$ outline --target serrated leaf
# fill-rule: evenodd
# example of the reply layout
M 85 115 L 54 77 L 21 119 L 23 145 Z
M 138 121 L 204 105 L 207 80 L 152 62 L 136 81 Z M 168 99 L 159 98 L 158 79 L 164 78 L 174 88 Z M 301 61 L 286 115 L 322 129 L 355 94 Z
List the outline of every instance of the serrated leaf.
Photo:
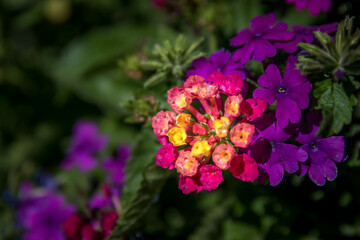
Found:
M 323 136 L 328 136 L 332 135 L 337 134 L 343 129 L 344 124 L 350 124 L 352 117 L 352 106 L 349 98 L 346 94 L 341 83 L 332 83 L 329 79 L 315 84 L 320 87 L 314 91 L 314 96 L 318 98 L 318 108 L 321 109 L 323 115 L 323 119 L 319 130 L 318 135 Z
M 154 158 L 157 152 L 161 145 L 158 143 L 155 135 L 150 128 L 143 128 L 141 132 L 137 137 L 136 143 L 133 149 L 125 171 L 126 171 L 126 175 L 125 184 L 123 189 L 123 193 L 122 197 L 123 205 L 127 208 L 130 204 L 136 197 L 136 193 L 140 187 L 143 180 L 143 176 L 142 174 L 145 170 L 147 165 L 155 161 Z
M 136 191 L 136 196 L 127 206 L 117 222 L 116 227 L 112 231 L 112 235 L 106 239 L 117 239 L 123 236 L 128 233 L 133 229 L 152 203 L 154 197 L 158 194 L 169 175 L 170 171 L 161 168 L 155 164 L 155 161 L 153 161 L 149 164 L 148 164 L 142 173 L 142 179 L 141 186 L 137 192 Z

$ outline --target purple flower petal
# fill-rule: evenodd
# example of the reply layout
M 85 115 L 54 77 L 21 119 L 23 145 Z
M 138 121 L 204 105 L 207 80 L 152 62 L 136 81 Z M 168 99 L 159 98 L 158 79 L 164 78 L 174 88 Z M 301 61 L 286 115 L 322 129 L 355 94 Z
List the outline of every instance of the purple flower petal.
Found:
M 266 58 L 264 57 L 271 57 L 275 56 L 277 52 L 275 47 L 267 40 L 263 38 L 257 38 L 253 40 L 256 47 L 254 49 L 253 55 L 253 59 L 256 61 L 262 61 Z
M 250 22 L 250 27 L 256 32 L 261 31 L 264 29 L 269 28 L 275 24 L 276 20 L 276 15 L 273 13 L 269 13 L 265 18 L 262 16 L 261 15 L 253 18 Z
M 296 102 L 290 98 L 289 98 L 281 97 L 283 98 L 278 98 L 277 102 L 276 113 L 277 122 L 281 128 L 285 128 L 289 123 L 289 119 L 291 123 L 298 123 L 301 119 L 301 111 L 298 106 Z
M 320 186 L 321 186 L 325 185 L 325 181 L 326 182 L 322 167 L 318 165 L 311 165 L 308 171 L 309 176 L 312 181 L 316 184 Z
M 234 53 L 233 57 L 234 61 L 236 61 L 240 60 L 241 65 L 242 64 L 246 64 L 249 61 L 254 50 L 254 41 L 251 40 L 248 44 L 245 45 L 241 48 L 236 50 Z
M 259 89 L 255 89 L 255 91 L 253 93 L 253 98 L 257 98 L 260 97 L 266 100 L 270 106 L 276 99 L 276 94 L 274 94 L 274 91 L 267 89 L 257 88 Z
M 258 80 L 258 84 L 265 87 L 269 87 L 268 88 L 276 86 L 277 87 L 279 86 L 282 80 L 282 78 L 279 70 L 277 66 L 273 64 L 272 64 L 268 66 L 265 71 L 265 74 L 261 75 Z
M 342 161 L 345 153 L 344 149 L 345 145 L 345 142 L 343 137 L 339 136 L 332 136 L 332 137 L 321 139 L 317 141 L 317 145 L 319 149 L 320 149 L 326 153 L 327 157 L 335 161 L 340 162 Z
M 284 169 L 282 165 L 280 164 L 274 164 L 276 165 L 272 165 L 271 168 L 267 168 L 266 171 L 268 173 L 269 177 L 269 182 L 271 186 L 276 186 L 282 181 L 284 174 Z
M 267 30 L 262 36 L 266 39 L 271 40 L 283 41 L 287 41 L 291 40 L 295 36 L 293 32 L 289 31 L 287 31 L 288 27 L 288 25 L 284 22 L 279 22 L 276 26 L 271 29 Z
M 252 33 L 250 29 L 248 28 L 246 28 L 241 31 L 238 32 L 238 33 L 234 38 L 230 39 L 230 45 L 233 46 L 240 46 L 250 41 L 252 36 Z

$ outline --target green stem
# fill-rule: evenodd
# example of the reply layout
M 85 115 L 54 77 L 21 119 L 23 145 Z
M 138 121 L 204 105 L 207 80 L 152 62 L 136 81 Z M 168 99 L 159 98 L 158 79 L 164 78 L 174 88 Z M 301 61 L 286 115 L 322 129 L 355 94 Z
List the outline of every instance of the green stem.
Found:
M 263 87 L 254 81 L 248 78 L 245 79 L 245 80 L 252 85 L 258 88 L 263 88 Z

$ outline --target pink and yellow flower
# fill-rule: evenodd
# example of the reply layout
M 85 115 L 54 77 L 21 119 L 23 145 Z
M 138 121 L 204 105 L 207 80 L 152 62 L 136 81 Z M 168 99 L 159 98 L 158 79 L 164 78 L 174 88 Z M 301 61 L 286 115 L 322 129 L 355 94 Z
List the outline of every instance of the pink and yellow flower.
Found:
M 160 167 L 171 169 L 175 168 L 180 175 L 179 188 L 186 194 L 203 190 L 215 190 L 223 180 L 222 170 L 230 170 L 235 177 L 245 181 L 253 181 L 258 174 L 256 163 L 246 155 L 237 155 L 238 148 L 248 148 L 256 128 L 249 122 L 262 115 L 266 107 L 263 99 L 244 99 L 240 93 L 243 85 L 242 79 L 237 73 L 226 76 L 216 71 L 206 79 L 197 75 L 189 77 L 185 82 L 183 87 L 174 87 L 168 91 L 168 102 L 175 113 L 160 111 L 153 119 L 153 127 L 155 133 L 164 146 L 157 152 L 156 161 Z M 245 115 L 244 119 L 237 121 L 241 114 Z M 180 146 L 184 146 L 187 149 L 176 150 Z M 194 98 L 201 106 L 193 103 Z
M 228 117 L 237 117 L 239 116 L 241 112 L 240 111 L 240 104 L 242 103 L 243 99 L 241 95 L 237 95 L 235 96 L 231 96 L 226 99 L 225 104 L 225 116 Z
M 255 129 L 254 125 L 247 123 L 239 123 L 235 125 L 235 126 L 232 130 L 230 137 L 231 140 L 235 146 L 243 148 L 247 148 L 251 142 L 253 134 L 254 134 L 255 130 Z
M 221 144 L 217 146 L 212 154 L 212 159 L 216 166 L 223 170 L 225 170 L 229 169 L 231 161 L 236 154 L 236 152 L 234 148 L 231 145 L 222 143 L 223 144 Z
M 198 167 L 200 164 L 196 159 L 195 157 L 191 156 L 190 151 L 182 150 L 183 151 L 179 151 L 179 155 L 175 163 L 175 167 L 177 170 L 177 172 L 185 176 L 190 176 L 188 177 L 194 176 L 197 172 Z
M 168 91 L 168 96 L 167 101 L 173 110 L 177 113 L 179 113 L 186 109 L 191 103 L 192 102 L 192 98 L 188 92 L 187 91 L 186 92 L 184 87 L 175 87 L 169 90 Z
M 154 130 L 154 133 L 158 136 L 166 136 L 170 128 L 171 128 L 175 125 L 176 119 L 176 114 L 170 111 L 159 111 L 152 119 L 152 126 Z

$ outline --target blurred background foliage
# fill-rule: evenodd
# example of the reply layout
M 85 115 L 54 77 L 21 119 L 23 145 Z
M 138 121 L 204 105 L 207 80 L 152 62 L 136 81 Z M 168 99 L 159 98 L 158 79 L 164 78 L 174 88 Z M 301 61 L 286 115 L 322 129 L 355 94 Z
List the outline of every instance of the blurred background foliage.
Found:
M 37 1 L 15 0 L 1 0 L 0 5 L 0 185 L 2 196 L 0 203 L 0 239 L 15 239 L 18 233 L 16 220 L 13 209 L 20 182 L 25 180 L 36 181 L 40 172 L 55 174 L 63 157 L 70 137 L 73 124 L 79 119 L 93 119 L 99 123 L 101 131 L 110 137 L 109 153 L 120 143 L 134 144 L 134 151 L 127 170 L 127 183 L 124 188 L 123 203 L 127 209 L 116 231 L 125 233 L 133 239 L 298 239 L 302 240 L 325 239 L 360 239 L 360 159 L 360 116 L 359 105 L 354 110 L 352 124 L 345 127 L 341 133 L 347 137 L 349 159 L 343 164 L 338 165 L 339 171 L 337 179 L 323 187 L 316 186 L 307 178 L 289 177 L 278 187 L 240 182 L 227 175 L 223 184 L 215 191 L 184 195 L 177 188 L 177 176 L 168 174 L 151 165 L 159 146 L 145 121 L 159 109 L 166 108 L 166 90 L 179 82 L 193 58 L 189 55 L 177 64 L 170 65 L 161 72 L 156 72 L 149 62 L 158 58 L 156 48 L 176 45 L 176 40 L 181 34 L 189 45 L 196 43 L 193 56 L 207 55 L 221 48 L 229 48 L 229 38 L 248 25 L 251 18 L 257 15 L 273 12 L 289 24 L 314 25 L 343 20 L 345 14 L 358 17 L 359 1 L 341 0 L 332 1 L 331 11 L 313 18 L 307 11 L 296 11 L 292 5 L 287 5 L 281 0 L 165 0 L 161 1 L 133 0 L 41 0 Z M 160 75 L 156 86 L 144 85 L 155 73 Z

